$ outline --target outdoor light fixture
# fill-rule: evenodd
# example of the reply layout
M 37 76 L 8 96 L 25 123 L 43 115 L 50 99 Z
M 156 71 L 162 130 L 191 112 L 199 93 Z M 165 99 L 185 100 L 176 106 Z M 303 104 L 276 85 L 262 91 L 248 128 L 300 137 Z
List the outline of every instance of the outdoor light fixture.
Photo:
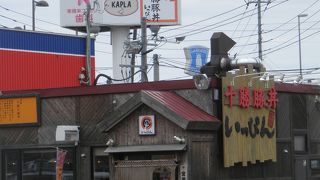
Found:
M 206 74 L 197 74 L 199 75 L 194 75 L 193 77 L 194 83 L 197 89 L 202 90 L 208 89 L 210 85 L 211 78 L 208 78 Z
M 262 76 L 258 76 L 252 77 L 248 83 L 248 86 L 251 87 L 252 87 L 252 83 L 253 79 L 255 79 L 259 78 L 259 81 L 264 81 L 265 82 L 269 81 L 270 78 L 268 73 L 266 72 L 264 72 Z M 267 88 L 268 86 L 269 85 L 264 86 Z
M 285 74 L 281 74 L 278 80 L 277 78 L 275 81 L 281 83 L 284 81 Z
M 320 97 L 317 95 L 316 94 L 314 101 L 315 103 L 319 103 L 320 101 Z
M 177 137 L 179 136 L 175 136 L 172 138 L 182 144 L 185 143 L 185 139 L 183 138 Z
M 38 1 L 32 0 L 32 30 L 35 31 L 35 10 L 36 6 L 39 7 L 48 7 L 49 5 L 46 1 L 42 0 Z
M 250 76 L 256 75 L 260 75 L 264 73 L 265 72 L 260 72 L 258 73 L 244 74 L 238 75 L 233 77 L 232 80 L 231 82 L 230 80 L 230 84 L 233 86 L 234 86 L 234 82 L 236 78 Z M 262 77 L 260 76 L 255 77 L 257 76 L 253 77 L 253 78 Z M 250 82 L 249 83 L 250 85 Z
M 269 74 L 267 73 L 265 73 L 261 76 L 260 81 L 268 81 L 269 79 Z
M 113 146 L 114 144 L 114 140 L 110 138 L 107 142 L 106 145 L 109 146 Z
M 176 43 L 178 43 L 178 44 L 183 41 L 185 40 L 185 36 L 182 36 L 174 38 L 176 39 Z
M 157 37 L 158 35 L 159 29 L 160 31 L 160 26 L 158 25 L 152 25 L 148 28 L 151 30 L 152 34 L 153 37 Z
M 299 74 L 297 78 L 294 80 L 294 84 L 302 84 L 303 80 L 303 79 L 302 75 Z

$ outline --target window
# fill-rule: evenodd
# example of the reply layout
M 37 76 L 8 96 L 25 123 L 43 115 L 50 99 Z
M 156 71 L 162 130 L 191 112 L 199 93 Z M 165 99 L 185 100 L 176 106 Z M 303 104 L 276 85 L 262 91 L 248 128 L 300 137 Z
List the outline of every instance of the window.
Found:
M 320 159 L 311 159 L 310 161 L 311 175 L 315 177 L 320 177 Z
M 94 153 L 93 158 L 94 176 L 94 180 L 109 180 L 109 171 L 110 173 L 109 166 L 109 156 L 106 155 L 106 153 L 104 153 L 105 148 L 97 148 L 93 151 Z
M 171 172 L 170 169 L 169 169 L 165 167 L 161 168 L 158 168 L 154 170 L 153 175 L 153 180 L 170 180 L 171 176 Z
M 11 151 L 7 153 L 5 157 L 4 155 L 5 175 L 5 179 L 10 180 L 16 180 L 18 179 L 19 165 L 19 152 L 17 151 Z
M 5 180 L 56 180 L 56 149 L 37 149 L 35 150 L 5 150 L 3 154 L 4 159 L 3 166 L 5 173 Z M 75 167 L 73 161 L 74 163 L 74 154 L 73 149 L 65 149 L 68 151 L 65 158 L 64 163 L 63 172 L 62 177 L 63 175 L 63 180 L 74 180 L 74 171 Z
M 295 135 L 294 138 L 294 151 L 297 152 L 307 152 L 307 144 L 306 135 L 304 134 L 300 135 Z
M 316 169 L 320 170 L 320 160 L 316 159 L 312 159 L 311 161 L 310 159 L 310 165 L 311 169 Z

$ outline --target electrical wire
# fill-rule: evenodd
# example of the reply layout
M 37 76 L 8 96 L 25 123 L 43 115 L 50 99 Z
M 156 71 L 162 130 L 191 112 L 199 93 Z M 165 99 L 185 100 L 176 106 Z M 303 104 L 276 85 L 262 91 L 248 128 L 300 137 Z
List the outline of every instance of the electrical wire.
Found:
M 269 40 L 271 41 L 275 40 L 285 35 L 286 35 L 297 27 L 298 25 L 296 24 L 295 26 L 285 32 L 282 33 L 271 39 Z M 320 12 L 320 9 L 313 14 L 304 20 L 301 24 L 305 23 L 305 22 Z M 317 22 L 315 24 L 319 23 L 319 21 L 315 21 Z M 308 30 L 312 29 L 310 28 L 306 29 Z M 304 33 L 306 31 L 305 29 Z M 295 35 L 294 39 L 296 37 Z
M 232 35 L 231 36 L 232 39 L 235 33 L 238 29 L 238 28 L 242 21 L 243 17 L 248 9 L 249 5 L 250 4 L 246 3 L 246 8 L 243 14 L 242 13 L 242 18 L 238 23 L 236 27 L 233 31 Z M 253 10 L 252 12 L 254 12 Z
M 291 43 L 289 43 L 290 41 L 295 39 L 300 35 L 296 35 L 285 42 L 271 48 L 269 48 L 265 50 L 262 51 L 267 53 L 263 53 L 266 55 L 271 53 L 276 52 L 280 50 L 290 46 L 300 41 L 298 40 L 297 40 Z M 320 20 L 318 21 L 308 28 L 301 33 L 299 34 L 301 35 L 303 34 L 310 29 L 319 23 L 320 23 Z M 300 39 L 302 40 L 306 39 L 314 35 L 319 33 L 320 31 L 317 31 L 303 38 Z M 243 55 L 248 55 L 258 53 L 256 52 L 249 52 L 251 53 L 240 54 Z M 288 45 L 283 45 L 286 44 Z M 290 44 L 287 44 L 288 43 Z
M 237 7 L 222 13 L 218 14 L 202 20 L 198 21 L 195 22 L 184 26 L 182 26 L 175 28 L 169 29 L 162 32 L 159 32 L 159 34 L 161 33 L 165 33 L 171 31 L 181 29 L 186 27 L 193 26 L 200 23 L 216 18 L 229 13 L 239 9 L 247 5 L 242 5 Z
M 250 22 L 252 18 L 255 11 L 251 11 L 253 12 L 252 13 L 247 22 L 244 28 L 241 32 L 240 37 L 242 37 L 245 30 L 247 29 L 248 25 Z M 238 53 L 239 53 L 243 50 L 245 46 L 242 46 L 242 47 Z M 250 38 L 250 36 L 246 42 L 246 44 L 247 44 Z M 231 50 L 236 47 L 234 45 Z M 253 9 L 255 10 L 257 8 Z
M 278 29 L 287 24 L 297 18 L 295 17 L 297 16 L 294 17 L 290 19 L 284 23 L 283 23 L 275 28 L 271 30 L 265 32 L 265 33 L 269 33 L 274 31 Z M 302 14 L 308 10 L 312 7 L 317 3 L 320 1 L 320 0 L 317 0 L 315 1 L 309 6 L 305 9 L 298 14 Z
M 206 28 L 201 28 L 195 29 L 192 31 L 187 32 L 179 34 L 173 36 L 169 36 L 168 39 L 173 39 L 171 38 L 184 35 L 187 36 L 191 36 L 205 32 L 210 31 L 219 27 L 225 26 L 231 24 L 240 20 L 239 18 L 232 21 L 225 23 L 222 22 L 225 22 L 229 20 L 233 19 L 239 16 L 238 14 L 237 16 L 233 16 L 232 18 L 225 19 L 214 24 L 211 24 L 207 26 L 204 27 Z M 269 9 L 271 9 L 280 5 L 284 3 L 289 1 L 290 0 L 285 0 L 275 5 L 270 7 Z M 212 26 L 217 24 L 220 24 L 219 26 L 210 27 Z M 242 18 L 247 18 L 251 16 L 252 15 L 249 15 Z M 209 29 L 204 29 L 207 28 Z M 248 12 L 250 12 L 249 10 Z M 255 14 L 257 14 L 256 12 Z M 221 24 L 220 23 L 223 23 Z
M 294 44 L 299 42 L 299 40 L 297 40 L 293 42 L 282 47 L 272 50 L 271 50 L 268 52 L 264 54 L 267 55 L 278 51 L 288 47 Z M 300 39 L 303 40 L 304 40 L 310 37 L 312 37 L 312 36 L 317 34 L 320 33 L 320 31 L 317 31 L 303 38 Z

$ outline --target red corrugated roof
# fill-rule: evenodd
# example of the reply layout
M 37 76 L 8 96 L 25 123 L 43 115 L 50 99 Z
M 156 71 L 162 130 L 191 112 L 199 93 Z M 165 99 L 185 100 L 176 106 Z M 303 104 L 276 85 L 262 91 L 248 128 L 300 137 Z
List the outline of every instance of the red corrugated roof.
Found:
M 145 93 L 171 110 L 178 115 L 189 121 L 220 121 L 215 117 L 202 110 L 185 99 L 175 93 L 167 91 L 142 91 Z

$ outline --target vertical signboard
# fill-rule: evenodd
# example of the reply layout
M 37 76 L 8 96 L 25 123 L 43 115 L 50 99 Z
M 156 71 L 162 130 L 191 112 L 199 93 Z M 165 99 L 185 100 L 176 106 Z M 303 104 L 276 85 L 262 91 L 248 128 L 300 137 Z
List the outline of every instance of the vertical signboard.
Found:
M 177 13 L 181 12 L 177 9 L 179 8 L 178 0 L 141 0 L 141 10 L 141 17 L 146 17 L 148 25 L 149 24 L 164 24 L 168 25 L 173 24 L 178 24 L 179 22 L 179 14 Z
M 139 135 L 154 135 L 155 133 L 155 119 L 154 115 L 145 115 L 143 116 L 139 116 Z
M 248 162 L 254 164 L 258 161 L 263 162 L 267 160 L 276 161 L 276 124 L 275 113 L 277 102 L 277 92 L 276 92 L 273 79 L 261 74 L 252 74 L 252 69 L 249 69 L 249 73 L 247 75 L 243 67 L 235 74 L 227 73 L 226 77 L 222 77 L 222 89 L 223 95 L 222 99 L 223 113 L 223 122 L 224 166 L 227 167 L 233 166 L 237 163 L 241 162 L 243 166 L 247 166 Z
M 208 56 L 209 49 L 208 48 L 203 46 L 195 45 L 196 46 L 192 46 L 184 48 L 184 51 L 186 59 L 185 69 L 185 73 L 192 76 L 200 73 L 200 68 L 204 65 L 206 64 Z
M 87 3 L 90 3 L 91 6 L 90 19 L 93 25 L 100 26 L 140 26 L 141 21 L 141 17 L 146 17 L 148 25 L 176 25 L 180 24 L 180 0 L 60 0 L 60 22 L 61 26 L 66 27 L 84 27 L 86 24 L 85 14 L 86 12 Z

